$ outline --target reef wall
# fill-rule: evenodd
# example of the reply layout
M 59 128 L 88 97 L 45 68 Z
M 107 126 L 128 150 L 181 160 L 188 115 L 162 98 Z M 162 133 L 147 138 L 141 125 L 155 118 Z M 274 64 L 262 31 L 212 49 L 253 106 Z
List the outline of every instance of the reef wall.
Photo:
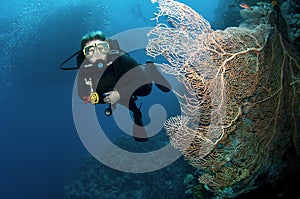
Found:
M 198 177 L 199 182 L 209 190 L 224 198 L 232 198 L 257 188 L 267 182 L 274 182 L 288 172 L 293 172 L 299 168 L 300 120 L 300 69 L 297 51 L 281 33 L 278 27 L 278 17 L 269 3 L 259 3 L 250 10 L 242 10 L 240 14 L 243 20 L 238 27 L 229 27 L 224 30 L 213 30 L 210 25 L 203 17 L 187 6 L 172 0 L 152 0 L 159 4 L 159 10 L 156 16 L 157 25 L 149 34 L 149 41 L 146 52 L 152 57 L 163 56 L 167 59 L 168 63 L 160 64 L 160 68 L 163 72 L 173 75 L 185 86 L 186 90 L 174 90 L 180 100 L 182 115 L 168 119 L 165 123 L 165 129 L 174 147 L 180 149 L 189 163 L 201 171 Z M 162 16 L 167 16 L 172 28 L 160 21 Z
M 280 29 L 282 36 L 286 38 L 286 42 L 290 43 L 295 49 L 296 47 L 299 52 L 300 48 L 300 2 L 296 0 L 273 0 L 275 1 L 267 0 L 259 0 L 261 1 L 253 0 L 246 0 L 248 1 L 240 0 L 220 0 L 217 7 L 215 11 L 215 18 L 211 24 L 214 29 L 221 29 L 223 30 L 228 27 L 237 27 L 243 20 L 240 14 L 240 10 L 243 9 L 238 5 L 241 3 L 247 3 L 250 7 L 257 5 L 257 2 L 261 2 L 272 3 L 273 10 L 277 13 L 279 22 L 281 24 Z

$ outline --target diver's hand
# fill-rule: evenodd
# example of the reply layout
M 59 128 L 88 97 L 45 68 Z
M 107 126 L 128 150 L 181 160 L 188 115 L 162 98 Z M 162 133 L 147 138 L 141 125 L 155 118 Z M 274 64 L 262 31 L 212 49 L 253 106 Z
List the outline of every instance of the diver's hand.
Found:
M 103 100 L 104 102 L 112 104 L 118 103 L 116 102 L 119 101 L 120 97 L 120 95 L 118 91 L 111 91 L 104 94 L 107 95 Z

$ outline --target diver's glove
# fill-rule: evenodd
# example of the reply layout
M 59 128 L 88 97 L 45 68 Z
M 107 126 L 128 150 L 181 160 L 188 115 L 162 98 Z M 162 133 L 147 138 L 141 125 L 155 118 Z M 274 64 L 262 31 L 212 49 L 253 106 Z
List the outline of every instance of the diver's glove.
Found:
M 115 104 L 120 100 L 120 95 L 118 91 L 114 90 L 115 91 L 111 91 L 104 93 L 105 98 L 102 100 L 106 103 Z

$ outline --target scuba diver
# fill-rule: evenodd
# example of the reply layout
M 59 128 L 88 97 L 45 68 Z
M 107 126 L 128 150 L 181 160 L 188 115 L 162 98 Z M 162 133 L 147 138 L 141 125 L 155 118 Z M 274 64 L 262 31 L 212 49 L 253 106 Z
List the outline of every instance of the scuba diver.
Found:
M 158 71 L 154 63 L 150 61 L 146 62 L 145 70 L 127 53 L 121 50 L 116 40 L 106 40 L 105 34 L 101 31 L 92 31 L 81 38 L 81 50 L 77 52 L 64 62 L 62 64 L 60 68 L 66 70 L 75 68 L 63 68 L 62 66 L 69 60 L 77 54 L 77 62 L 78 70 L 80 68 L 78 75 L 78 94 L 84 103 L 101 104 L 107 104 L 110 106 L 104 111 L 107 116 L 111 115 L 117 104 L 118 103 L 128 108 L 133 114 L 134 123 L 133 130 L 133 136 L 136 141 L 144 142 L 148 140 L 142 119 L 141 107 L 137 108 L 136 101 L 139 96 L 147 96 L 152 91 L 152 80 L 159 78 L 159 82 L 164 82 L 163 85 L 157 84 L 158 88 L 164 92 L 170 92 L 171 86 Z M 138 82 L 145 82 L 146 79 L 146 82 L 150 82 L 136 88 Z M 120 85 L 116 83 L 122 78 L 122 82 Z M 127 72 L 134 69 L 134 72 Z

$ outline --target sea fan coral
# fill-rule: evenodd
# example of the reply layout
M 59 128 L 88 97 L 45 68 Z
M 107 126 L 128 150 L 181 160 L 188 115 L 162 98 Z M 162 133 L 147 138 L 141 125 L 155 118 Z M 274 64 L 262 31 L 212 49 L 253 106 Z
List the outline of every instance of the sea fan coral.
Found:
M 171 0 L 158 0 L 159 10 L 155 18 L 157 25 L 149 34 L 147 52 L 151 57 L 164 56 L 169 63 L 159 64 L 162 71 L 175 76 L 186 88 L 187 93 L 183 94 L 181 90 L 174 90 L 180 100 L 182 115 L 166 120 L 165 128 L 173 146 L 181 150 L 184 155 L 192 165 L 204 171 L 203 175 L 199 176 L 199 181 L 207 186 L 216 193 L 225 197 L 233 197 L 253 189 L 259 185 L 256 180 L 259 176 L 266 175 L 265 181 L 274 180 L 283 169 L 284 165 L 277 162 L 290 146 L 293 140 L 296 150 L 299 145 L 298 125 L 299 119 L 299 109 L 295 109 L 299 103 L 299 83 L 294 81 L 295 77 L 299 77 L 300 68 L 296 60 L 287 50 L 278 31 L 268 22 L 272 17 L 272 10 L 269 4 L 261 4 L 257 6 L 253 6 L 253 10 L 243 10 L 242 15 L 246 21 L 239 27 L 231 27 L 224 30 L 213 31 L 208 22 L 191 8 L 181 3 Z M 167 16 L 173 27 L 159 22 L 161 16 Z M 273 163 L 278 171 L 267 174 Z M 284 103 L 289 100 L 289 104 Z

